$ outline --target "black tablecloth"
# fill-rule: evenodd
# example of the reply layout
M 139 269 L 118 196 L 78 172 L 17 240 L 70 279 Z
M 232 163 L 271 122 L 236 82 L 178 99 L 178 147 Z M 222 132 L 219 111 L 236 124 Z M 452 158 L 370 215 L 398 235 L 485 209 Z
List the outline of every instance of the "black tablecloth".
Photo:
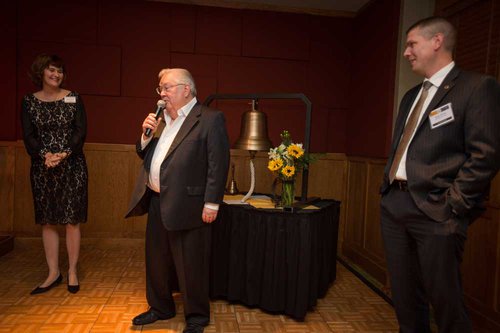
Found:
M 304 210 L 294 213 L 287 213 L 282 211 L 257 209 L 247 206 L 221 205 L 217 221 L 213 224 L 210 292 L 211 298 L 222 298 L 243 303 L 249 306 L 256 306 L 267 311 L 283 313 L 301 321 L 305 317 L 307 310 L 316 305 L 317 299 L 325 296 L 330 284 L 336 277 L 336 258 L 340 202 L 325 199 L 319 203 L 321 210 Z

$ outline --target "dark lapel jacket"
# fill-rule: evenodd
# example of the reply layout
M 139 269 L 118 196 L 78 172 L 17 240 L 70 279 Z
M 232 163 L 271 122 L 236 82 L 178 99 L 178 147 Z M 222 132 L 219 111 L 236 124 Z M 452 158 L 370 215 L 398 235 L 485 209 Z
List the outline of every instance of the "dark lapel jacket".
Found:
M 500 165 L 500 89 L 496 79 L 487 76 L 460 70 L 455 66 L 445 78 L 425 111 L 408 148 L 406 167 L 409 190 L 417 206 L 433 220 L 442 221 L 448 219 L 453 211 L 460 215 L 477 216 L 476 211 L 480 211 L 491 180 L 495 175 Z M 401 102 L 399 114 L 396 121 L 390 155 L 385 170 L 381 193 L 386 194 L 389 188 L 388 174 L 410 110 L 421 87 L 420 84 L 406 93 Z M 456 120 L 431 130 L 429 115 L 431 111 L 450 102 Z
M 205 202 L 218 203 L 222 202 L 229 165 L 229 143 L 223 113 L 198 104 L 191 110 L 173 141 L 171 146 L 160 167 L 160 208 L 162 222 L 168 230 L 182 230 L 196 228 L 205 224 L 201 221 L 202 210 Z M 158 143 L 158 137 L 154 137 L 143 151 L 139 140 L 136 146 L 138 155 L 144 160 L 129 206 L 126 217 L 141 215 L 148 212 L 150 191 L 147 190 L 147 186 L 151 164 L 155 149 Z

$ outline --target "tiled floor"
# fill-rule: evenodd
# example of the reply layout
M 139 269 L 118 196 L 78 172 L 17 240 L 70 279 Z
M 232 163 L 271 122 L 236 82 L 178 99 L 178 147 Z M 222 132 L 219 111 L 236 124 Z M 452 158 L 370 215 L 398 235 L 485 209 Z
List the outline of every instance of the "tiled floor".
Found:
M 175 296 L 178 316 L 170 320 L 157 322 L 143 327 L 133 326 L 130 320 L 137 314 L 148 309 L 145 297 L 144 244 L 142 240 L 110 240 L 84 239 L 82 245 L 79 276 L 82 290 L 74 295 L 67 292 L 65 283 L 45 294 L 33 296 L 29 295 L 30 290 L 43 281 L 46 273 L 46 266 L 40 239 L 16 239 L 15 250 L 0 258 L 0 332 L 139 332 L 182 332 L 184 325 L 182 305 L 179 295 Z M 397 332 L 397 326 L 393 308 L 371 290 L 340 264 L 337 264 L 337 279 L 332 285 L 327 296 L 319 301 L 315 309 L 307 315 L 304 322 L 298 322 L 282 315 L 274 315 L 240 305 L 218 300 L 211 303 L 212 316 L 210 324 L 204 331 L 208 333 L 242 332 L 246 333 L 277 332 L 297 333 L 308 332 Z M 63 276 L 66 267 L 64 246 L 61 253 Z

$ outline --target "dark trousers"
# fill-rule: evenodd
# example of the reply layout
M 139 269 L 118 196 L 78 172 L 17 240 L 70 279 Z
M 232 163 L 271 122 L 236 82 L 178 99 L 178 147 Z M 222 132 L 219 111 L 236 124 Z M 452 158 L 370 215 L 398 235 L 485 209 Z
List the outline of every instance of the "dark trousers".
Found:
M 209 225 L 194 229 L 177 231 L 167 231 L 161 221 L 159 199 L 158 195 L 153 195 L 151 199 L 147 222 L 146 237 L 146 295 L 148 303 L 153 310 L 161 316 L 165 317 L 175 312 L 175 306 L 172 295 L 173 290 L 177 285 L 174 272 L 176 272 L 179 286 L 182 294 L 186 321 L 192 322 L 202 325 L 207 325 L 210 320 L 209 297 L 209 267 L 211 243 L 211 229 Z
M 472 333 L 471 324 L 465 308 L 459 267 L 462 260 L 467 231 L 468 220 L 452 216 L 449 220 L 442 222 L 436 222 L 427 217 L 415 204 L 409 192 L 393 187 L 381 199 L 381 226 L 392 293 L 392 298 L 400 327 L 400 333 L 415 333 L 430 332 L 429 317 L 429 302 L 434 310 L 435 318 L 440 333 Z

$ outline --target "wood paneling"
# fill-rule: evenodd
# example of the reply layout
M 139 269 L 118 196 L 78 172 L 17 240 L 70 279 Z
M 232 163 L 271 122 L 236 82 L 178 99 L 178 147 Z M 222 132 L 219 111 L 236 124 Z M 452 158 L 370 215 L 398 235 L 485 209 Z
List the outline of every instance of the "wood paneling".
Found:
M 494 219 L 497 213 L 494 209 L 490 209 L 484 214 L 469 228 L 468 237 L 465 247 L 464 259 L 462 264 L 463 278 L 463 287 L 467 299 L 477 305 L 481 309 L 492 308 L 497 308 L 496 285 L 498 282 L 499 256 L 498 251 L 499 221 Z
M 83 237 L 95 237 L 102 238 L 111 237 L 140 238 L 144 236 L 146 217 L 123 219 L 129 202 L 142 161 L 138 158 L 133 145 L 98 144 L 88 143 L 84 147 L 89 173 L 89 193 L 88 222 L 82 226 Z M 6 212 L 0 222 L 0 232 L 12 232 L 18 236 L 39 236 L 40 228 L 34 224 L 33 202 L 29 175 L 31 162 L 21 141 L 17 142 L 0 142 L 0 178 L 2 185 L 0 189 L 0 208 Z M 309 180 L 309 196 L 316 196 L 344 201 L 346 181 L 346 162 L 344 154 L 324 154 L 311 166 Z M 246 193 L 250 186 L 249 166 L 250 156 L 247 151 L 231 150 L 231 163 L 235 165 L 235 179 L 240 191 Z M 256 179 L 255 193 L 270 193 L 274 175 L 267 169 L 268 157 L 267 152 L 259 152 L 254 160 Z M 301 191 L 301 177 L 298 178 L 295 195 L 299 196 Z M 341 210 L 341 219 L 344 215 Z
M 105 145 L 95 146 L 86 147 L 85 153 L 87 161 L 89 174 L 89 210 L 88 221 L 84 227 L 84 232 L 97 236 L 104 236 L 123 235 L 127 227 L 124 217 L 129 198 L 130 198 L 129 173 L 131 173 L 129 159 L 134 155 L 129 146 L 111 146 Z
M 378 281 L 382 285 L 386 284 L 385 264 L 383 251 L 383 247 L 380 230 L 379 187 L 381 183 L 385 161 L 378 159 L 372 159 L 356 157 L 348 157 L 348 175 L 347 196 L 345 200 L 346 206 L 345 231 L 343 240 L 342 253 L 347 259 L 360 267 Z
M 142 237 L 145 226 L 145 217 L 124 220 L 124 216 L 140 164 L 140 160 L 136 157 L 134 145 L 85 144 L 85 151 L 89 173 L 89 199 L 88 222 L 82 226 L 82 232 L 84 236 L 100 237 Z M 0 199 L 6 198 L 1 204 L 6 217 L 0 224 L 0 232 L 12 232 L 18 236 L 39 236 L 40 228 L 34 224 L 33 202 L 30 181 L 30 158 L 27 154 L 22 142 L 2 142 L 0 146 L 1 161 L 7 161 L 0 164 L 0 175 L 2 182 L 0 193 Z
M 346 225 L 345 234 L 345 241 L 351 246 L 357 248 L 363 248 L 364 230 L 364 220 L 366 204 L 366 185 L 368 166 L 366 162 L 360 161 L 349 161 L 348 172 L 348 177 L 347 200 L 346 204 L 347 208 L 347 220 L 351 222 Z
M 500 174 L 497 174 L 497 175 L 493 180 L 491 184 L 490 191 L 490 195 L 489 197 L 490 201 L 490 205 L 497 208 L 500 208 Z
M 0 145 L 0 210 L 1 214 L 0 223 L 0 232 L 11 232 L 13 228 L 14 212 L 12 208 L 14 203 L 14 193 L 15 171 L 15 156 L 14 147 L 8 146 Z
M 35 225 L 34 220 L 34 211 L 30 178 L 30 158 L 26 152 L 24 146 L 18 142 L 14 147 L 15 151 L 15 165 L 14 200 L 14 211 L 13 230 L 15 235 L 23 235 L 27 236 L 38 235 L 40 231 Z
M 386 163 L 376 162 L 368 163 L 368 171 L 366 191 L 366 197 L 371 199 L 366 201 L 365 210 L 365 220 L 366 222 L 364 230 L 364 248 L 366 248 L 371 259 L 380 264 L 384 264 L 384 254 L 381 233 L 379 225 L 380 219 L 380 201 L 377 199 L 380 198 L 379 191 L 385 164 Z

